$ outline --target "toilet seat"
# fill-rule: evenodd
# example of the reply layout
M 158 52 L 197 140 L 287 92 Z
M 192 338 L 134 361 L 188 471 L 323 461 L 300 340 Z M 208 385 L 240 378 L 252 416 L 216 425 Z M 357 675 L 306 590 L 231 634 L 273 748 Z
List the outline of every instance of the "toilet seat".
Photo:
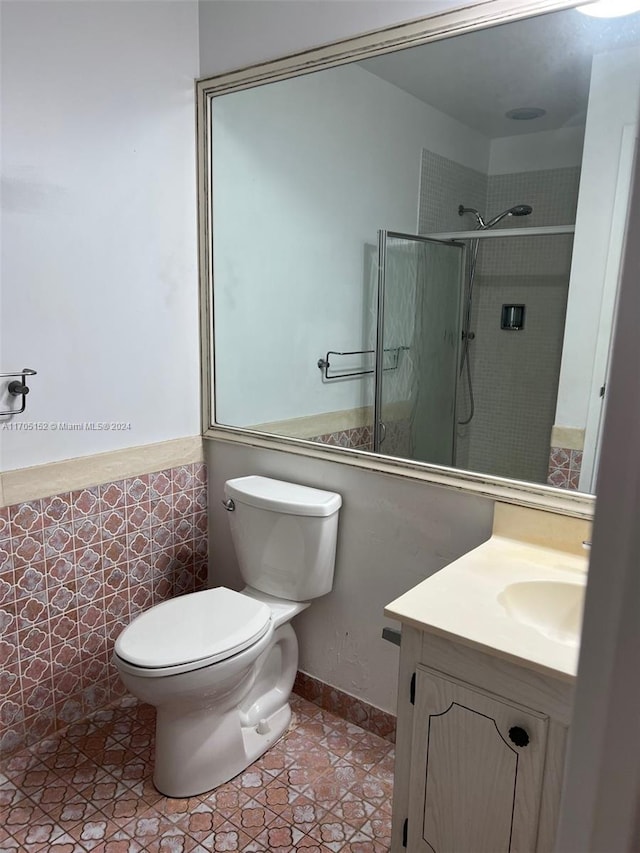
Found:
M 157 676 L 177 674 L 211 665 L 225 660 L 251 647 L 265 635 L 271 626 L 272 611 L 267 604 L 223 587 L 188 594 L 157 605 L 135 618 L 119 636 L 115 645 L 115 654 L 129 670 L 135 669 L 139 675 Z

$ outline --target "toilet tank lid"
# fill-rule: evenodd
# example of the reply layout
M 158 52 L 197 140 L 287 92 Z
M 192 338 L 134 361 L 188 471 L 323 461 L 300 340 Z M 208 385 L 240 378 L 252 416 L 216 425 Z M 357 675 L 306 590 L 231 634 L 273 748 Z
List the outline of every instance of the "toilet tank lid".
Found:
M 336 493 L 260 476 L 253 475 L 229 480 L 225 483 L 225 495 L 232 498 L 237 502 L 259 508 L 292 515 L 326 517 L 334 514 L 341 507 L 342 501 L 341 496 Z

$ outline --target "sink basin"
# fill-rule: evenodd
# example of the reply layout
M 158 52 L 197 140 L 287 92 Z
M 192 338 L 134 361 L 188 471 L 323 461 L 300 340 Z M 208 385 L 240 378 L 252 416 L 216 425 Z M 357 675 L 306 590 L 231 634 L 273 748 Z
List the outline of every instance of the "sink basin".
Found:
M 585 588 L 583 584 L 557 581 L 530 581 L 510 584 L 498 595 L 498 600 L 512 619 L 534 628 L 550 639 L 563 644 L 578 646 L 580 637 Z

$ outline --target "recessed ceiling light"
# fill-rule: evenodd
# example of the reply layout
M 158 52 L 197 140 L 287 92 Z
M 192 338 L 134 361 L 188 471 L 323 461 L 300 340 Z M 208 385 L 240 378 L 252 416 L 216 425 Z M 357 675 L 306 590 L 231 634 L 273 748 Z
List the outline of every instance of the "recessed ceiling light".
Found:
M 506 117 L 513 120 L 532 120 L 540 117 L 546 115 L 546 110 L 541 108 L 529 107 L 522 107 L 509 110 L 505 114 Z
M 596 0 L 598 1 L 587 5 L 577 7 L 577 10 L 582 13 L 593 17 L 606 18 L 618 17 L 631 14 L 640 11 L 640 0 Z

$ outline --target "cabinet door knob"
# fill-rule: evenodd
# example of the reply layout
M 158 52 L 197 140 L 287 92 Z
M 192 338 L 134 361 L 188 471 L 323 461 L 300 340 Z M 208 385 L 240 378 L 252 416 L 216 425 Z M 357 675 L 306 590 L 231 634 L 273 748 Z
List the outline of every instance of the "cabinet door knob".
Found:
M 510 727 L 508 734 L 511 741 L 518 747 L 525 747 L 529 744 L 530 740 L 529 736 L 526 730 L 519 726 Z

